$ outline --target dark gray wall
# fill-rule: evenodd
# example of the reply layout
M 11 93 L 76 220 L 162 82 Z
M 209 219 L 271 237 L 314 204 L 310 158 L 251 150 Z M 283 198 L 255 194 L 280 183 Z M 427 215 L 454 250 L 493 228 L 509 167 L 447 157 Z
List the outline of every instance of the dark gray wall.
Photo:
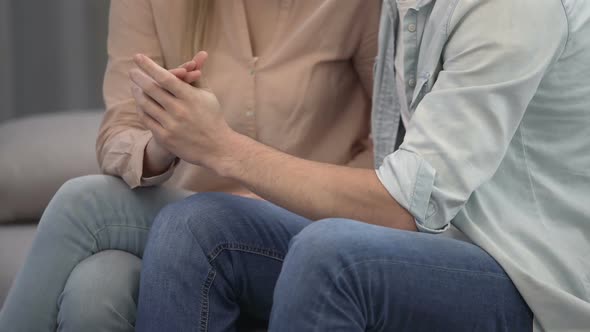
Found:
M 62 110 L 100 108 L 103 106 L 101 90 L 105 64 L 107 59 L 106 44 L 109 2 L 105 0 L 0 0 L 0 121 L 10 118 Z

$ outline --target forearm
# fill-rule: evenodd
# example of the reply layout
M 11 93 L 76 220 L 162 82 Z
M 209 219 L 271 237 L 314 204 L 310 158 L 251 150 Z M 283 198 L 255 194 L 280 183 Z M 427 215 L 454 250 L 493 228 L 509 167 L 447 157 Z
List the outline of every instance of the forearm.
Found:
M 394 200 L 380 182 L 373 169 L 358 169 L 315 162 L 301 159 L 282 153 L 239 134 L 235 134 L 229 137 L 229 151 L 216 161 L 212 161 L 210 167 L 215 169 L 221 175 L 235 179 L 263 198 L 313 220 L 334 217 L 348 218 L 382 226 L 415 231 L 416 227 L 412 216 Z
M 138 54 L 134 59 L 139 68 L 130 72 L 130 76 L 135 86 L 132 90 L 137 104 L 145 111 L 141 117 L 145 125 L 152 133 L 159 144 L 186 162 L 206 167 L 225 177 L 237 180 L 261 197 L 313 220 L 335 217 L 347 218 L 399 229 L 416 230 L 413 217 L 393 199 L 377 178 L 375 171 L 330 165 L 299 159 L 277 151 L 233 131 L 220 111 L 221 106 L 211 90 L 194 88 L 179 79 L 144 55 Z

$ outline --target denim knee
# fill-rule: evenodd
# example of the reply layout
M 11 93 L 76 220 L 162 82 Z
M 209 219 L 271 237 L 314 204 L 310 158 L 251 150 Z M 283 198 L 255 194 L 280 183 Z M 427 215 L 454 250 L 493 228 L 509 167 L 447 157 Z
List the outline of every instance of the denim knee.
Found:
M 138 257 L 122 251 L 109 250 L 98 253 L 81 262 L 72 272 L 59 299 L 58 331 L 133 331 L 135 322 L 136 306 L 139 284 L 139 276 L 141 268 L 141 261 Z
M 346 219 L 335 218 L 331 218 L 314 222 L 305 228 L 291 240 L 288 256 L 295 254 L 303 259 L 306 264 L 320 264 L 324 262 L 331 264 L 349 252 L 355 250 L 353 245 L 357 239 L 355 229 L 362 223 Z
M 103 202 L 115 199 L 120 199 L 124 195 L 129 196 L 131 192 L 126 184 L 120 179 L 115 177 L 104 175 L 90 175 L 71 179 L 64 183 L 56 193 L 48 205 L 43 215 L 60 214 L 66 213 L 70 216 L 75 216 L 79 214 L 86 215 L 94 213 L 100 214 L 106 211 L 88 211 L 88 208 L 100 206 L 98 202 Z M 60 221 L 64 222 L 63 218 L 56 218 L 57 220 L 50 218 L 53 224 Z M 41 226 L 43 226 L 43 221 L 49 218 L 41 218 Z
M 60 188 L 53 197 L 52 202 L 56 201 L 55 204 L 70 206 L 76 206 L 76 202 L 92 198 L 104 199 L 108 197 L 117 196 L 125 194 L 129 191 L 129 187 L 119 178 L 107 175 L 89 175 L 67 180 Z
M 190 233 L 197 242 L 207 246 L 207 243 L 213 243 L 215 240 L 220 241 L 232 235 L 232 222 L 238 222 L 243 213 L 240 213 L 244 198 L 222 193 L 197 193 L 181 201 L 170 204 L 166 206 L 160 211 L 153 224 L 150 233 L 150 239 L 148 245 L 152 247 L 163 241 L 162 247 L 169 247 L 170 243 L 181 234 Z

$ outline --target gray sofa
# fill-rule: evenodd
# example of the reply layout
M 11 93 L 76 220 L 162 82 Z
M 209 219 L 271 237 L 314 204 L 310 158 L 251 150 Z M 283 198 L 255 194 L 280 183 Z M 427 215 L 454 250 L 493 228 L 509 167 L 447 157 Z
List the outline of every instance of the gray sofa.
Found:
M 28 251 L 35 233 L 36 225 L 45 207 L 58 188 L 68 179 L 84 175 L 99 173 L 94 150 L 95 140 L 102 113 L 98 111 L 80 111 L 78 112 L 65 112 L 31 117 L 7 121 L 0 124 L 0 305 L 2 304 L 10 286 Z
M 69 179 L 80 176 L 99 173 L 99 169 L 95 157 L 95 140 L 102 115 L 101 111 L 92 110 L 88 111 L 71 111 L 7 121 L 0 124 L 0 308 L 9 289 L 30 248 L 36 230 L 36 226 L 45 207 L 59 187 Z M 254 322 L 246 319 L 241 322 L 241 331 L 265 331 L 262 327 L 264 323 Z

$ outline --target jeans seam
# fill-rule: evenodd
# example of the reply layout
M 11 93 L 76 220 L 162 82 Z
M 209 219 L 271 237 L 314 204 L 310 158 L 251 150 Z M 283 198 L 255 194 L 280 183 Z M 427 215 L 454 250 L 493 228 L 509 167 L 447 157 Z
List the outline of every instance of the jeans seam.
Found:
M 266 249 L 239 243 L 221 243 L 208 253 L 206 257 L 211 267 L 209 271 L 205 282 L 201 291 L 201 300 L 200 323 L 200 327 L 199 325 L 200 332 L 207 332 L 208 328 L 209 309 L 209 293 L 217 273 L 216 272 L 211 264 L 217 257 L 222 252 L 226 250 L 233 251 L 239 251 L 256 254 L 280 261 L 281 263 L 284 259 L 284 255 L 273 249 Z M 185 220 L 184 224 L 195 242 L 200 243 L 189 225 L 187 220 Z
M 214 280 L 216 276 L 216 272 L 212 267 L 208 273 L 205 282 L 201 291 L 201 295 L 202 299 L 201 304 L 200 327 L 200 332 L 206 332 L 208 329 L 209 307 L 209 292 Z
M 133 226 L 121 224 L 115 224 L 113 225 L 107 225 L 103 226 L 98 229 L 92 234 L 95 238 L 97 241 L 98 234 L 110 227 L 129 228 L 134 229 L 145 230 L 149 231 L 151 229 L 147 227 Z
M 449 272 L 457 272 L 465 274 L 472 274 L 484 276 L 488 276 L 494 278 L 500 279 L 511 280 L 508 276 L 492 272 L 481 272 L 468 270 L 464 269 L 454 268 L 449 268 L 437 266 L 436 265 L 416 263 L 399 260 L 381 259 L 370 259 L 359 262 L 353 263 L 342 268 L 339 272 L 337 278 L 338 278 L 347 270 L 357 265 L 373 262 L 385 262 L 397 265 L 407 265 L 417 267 L 424 267 L 429 268 L 435 270 Z
M 215 247 L 207 256 L 208 262 L 211 266 L 201 292 L 200 328 L 199 326 L 200 332 L 208 332 L 209 304 L 209 293 L 217 273 L 211 264 L 223 251 L 239 251 L 249 253 L 256 254 L 282 262 L 284 259 L 284 255 L 275 250 L 271 249 L 262 248 L 240 243 L 222 243 Z M 194 235 L 191 230 L 191 234 L 195 240 Z
M 150 228 L 137 226 L 133 226 L 120 224 L 116 224 L 112 225 L 105 225 L 101 227 L 94 232 L 93 231 L 92 235 L 95 241 L 95 248 L 94 253 L 105 250 L 109 250 L 109 248 L 105 249 L 101 249 L 99 238 L 99 234 L 104 231 L 111 227 L 125 228 L 139 230 L 148 231 L 149 233 Z M 117 249 L 115 250 L 120 250 L 131 253 L 129 250 L 123 249 Z
M 285 255 L 274 249 L 264 248 L 248 244 L 232 242 L 228 242 L 226 243 L 222 243 L 218 245 L 212 250 L 207 254 L 208 262 L 211 263 L 224 251 L 238 251 L 255 254 L 263 256 L 283 262 L 284 260 L 284 256 Z

